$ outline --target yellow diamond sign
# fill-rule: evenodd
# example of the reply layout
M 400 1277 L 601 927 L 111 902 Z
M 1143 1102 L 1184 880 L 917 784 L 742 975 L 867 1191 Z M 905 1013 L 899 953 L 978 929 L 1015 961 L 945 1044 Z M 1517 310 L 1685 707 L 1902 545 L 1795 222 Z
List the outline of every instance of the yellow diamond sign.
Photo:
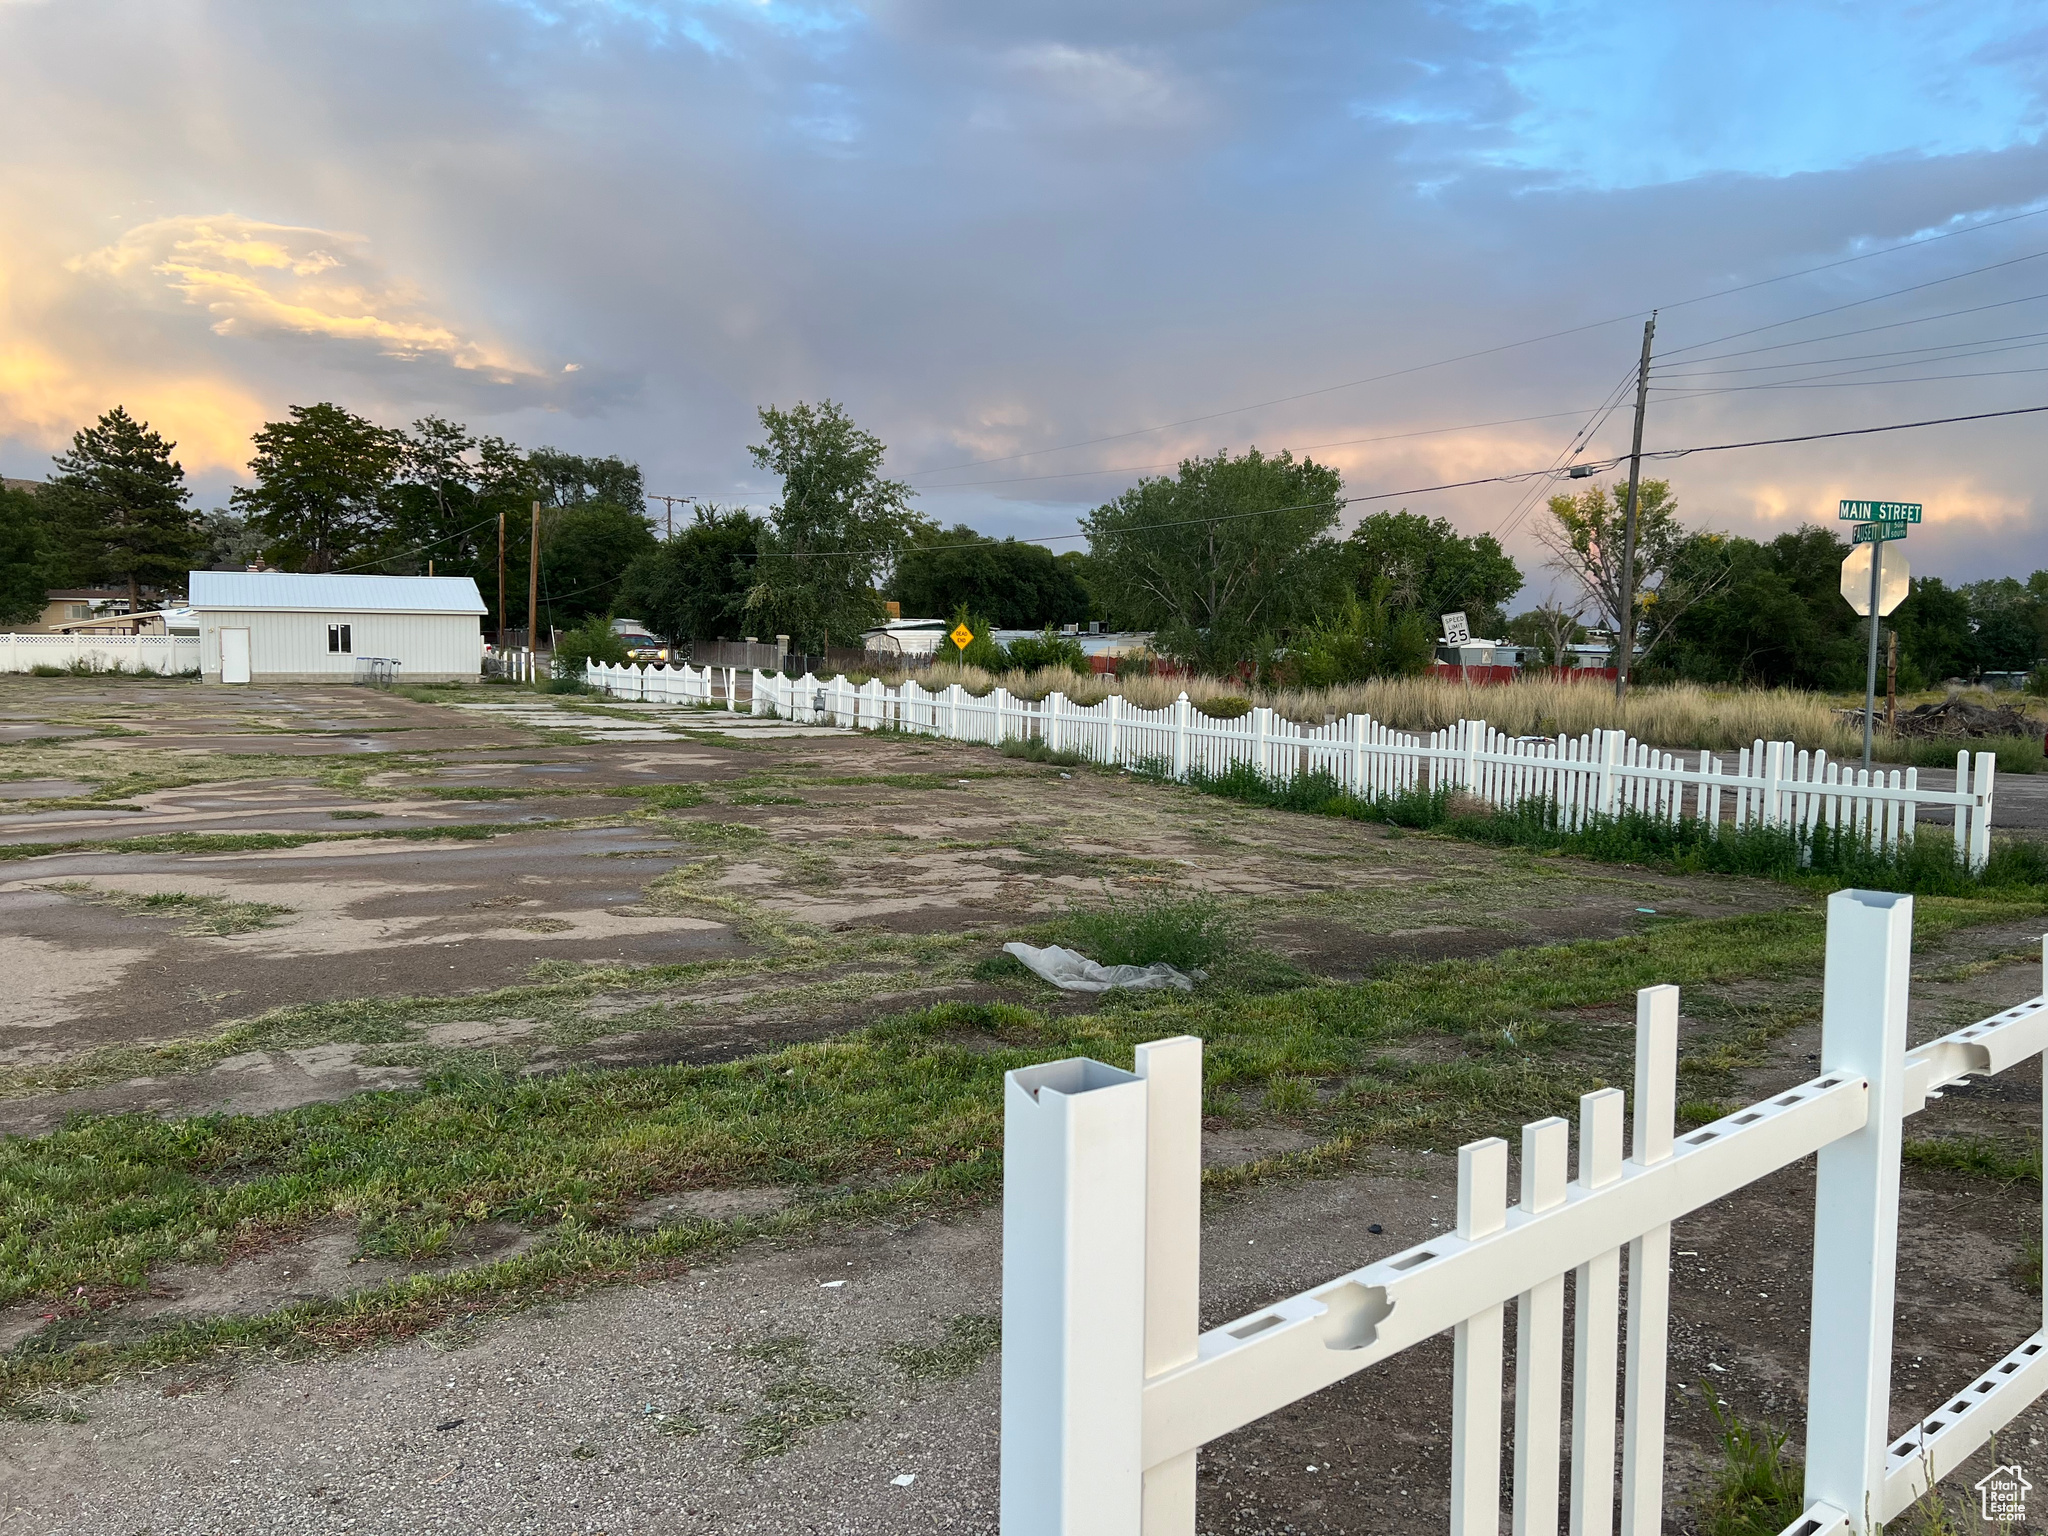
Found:
M 949 637 L 956 648 L 964 651 L 974 638 L 973 632 L 963 622 L 952 631 Z

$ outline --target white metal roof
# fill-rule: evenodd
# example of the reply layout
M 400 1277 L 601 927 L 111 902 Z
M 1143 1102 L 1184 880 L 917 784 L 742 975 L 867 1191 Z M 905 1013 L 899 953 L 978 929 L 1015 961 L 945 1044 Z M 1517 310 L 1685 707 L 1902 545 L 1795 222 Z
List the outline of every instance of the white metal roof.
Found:
M 189 603 L 192 610 L 270 610 L 482 614 L 487 611 L 474 580 L 468 577 L 402 577 L 398 576 L 302 574 L 280 572 L 195 571 L 189 572 Z

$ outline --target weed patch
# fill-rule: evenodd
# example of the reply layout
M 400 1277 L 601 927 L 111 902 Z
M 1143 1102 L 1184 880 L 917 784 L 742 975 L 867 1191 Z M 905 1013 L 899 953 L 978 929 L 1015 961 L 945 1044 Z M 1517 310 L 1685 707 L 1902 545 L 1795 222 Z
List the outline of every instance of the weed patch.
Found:
M 885 1349 L 883 1354 L 911 1380 L 959 1380 L 969 1375 L 1000 1346 L 1001 1324 L 998 1317 L 976 1314 L 961 1314 L 948 1320 L 944 1338 L 931 1345 L 893 1345 Z
M 218 896 L 166 892 L 143 895 L 103 889 L 86 882 L 63 882 L 47 888 L 81 900 L 139 915 L 177 917 L 183 920 L 182 931 L 189 935 L 223 937 L 275 926 L 280 920 L 295 914 L 291 907 L 259 902 L 237 901 Z
M 1449 790 L 1420 789 L 1375 797 L 1354 796 L 1326 769 L 1276 781 L 1241 763 L 1220 774 L 1194 770 L 1185 782 L 1200 792 L 1279 809 L 1434 831 L 1480 843 L 1656 867 L 1683 874 L 1709 873 L 1790 880 L 1836 888 L 1846 885 L 1932 895 L 1970 896 L 2048 885 L 2048 847 L 2026 840 L 1998 841 L 1983 871 L 1971 871 L 1945 836 L 1912 839 L 1888 849 L 1852 832 L 1822 826 L 1790 828 L 1712 824 L 1690 815 L 1675 822 L 1636 811 L 1596 817 L 1580 828 L 1566 827 L 1555 803 L 1534 800 L 1496 809 Z
M 1702 1536 L 1778 1536 L 1804 1509 L 1802 1465 L 1787 1454 L 1788 1430 L 1768 1423 L 1752 1429 L 1721 1403 L 1712 1387 L 1703 1384 L 1700 1388 L 1722 1453 L 1722 1463 L 1698 1507 Z
M 1103 907 L 1072 906 L 1049 926 L 1057 942 L 1081 952 L 1102 965 L 1148 965 L 1163 962 L 1190 973 L 1208 968 L 1237 942 L 1236 924 L 1219 899 L 1204 894 L 1182 895 L 1155 892 L 1134 901 Z

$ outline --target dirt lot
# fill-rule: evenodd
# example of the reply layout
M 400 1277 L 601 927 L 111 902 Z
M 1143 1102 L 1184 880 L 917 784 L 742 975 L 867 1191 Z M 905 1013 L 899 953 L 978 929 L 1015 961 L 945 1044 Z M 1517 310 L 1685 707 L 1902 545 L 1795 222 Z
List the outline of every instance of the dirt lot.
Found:
M 997 955 L 1069 906 L 1210 892 L 1234 915 L 1244 955 L 1224 1012 L 1307 1018 L 1430 1006 L 1503 956 L 1566 975 L 1623 944 L 1683 958 L 1687 933 L 1811 910 L 1814 893 L 1765 883 L 1670 877 L 1277 812 L 960 746 L 472 690 L 437 695 L 4 678 L 0 698 L 0 906 L 0 1131 L 40 1139 L 81 1113 L 263 1116 L 481 1073 L 533 1076 L 742 1061 L 955 1002 L 1004 1029 L 1174 1033 L 1228 1037 L 1228 1019 L 1114 1009 L 1053 994 Z M 816 1199 L 796 1174 L 659 1181 L 600 1213 L 625 1234 L 731 1227 L 749 1240 L 517 1305 L 442 1306 L 426 1324 L 360 1330 L 345 1349 L 178 1348 L 98 1385 L 56 1381 L 0 1432 L 0 1530 L 992 1531 L 1000 1223 L 981 1197 L 794 1222 Z M 1467 1071 L 1498 1074 L 1500 1102 L 1417 1110 L 1394 1132 L 1346 1119 L 1349 1088 L 1314 1065 L 1254 1070 L 1223 1047 L 1209 1143 L 1220 1176 L 1205 1227 L 1205 1323 L 1220 1322 L 1449 1224 L 1453 1148 L 1475 1126 L 1619 1074 L 1630 1016 L 1624 986 L 1581 1005 L 1513 1003 L 1507 1024 L 1482 1037 L 1422 1022 L 1388 1035 L 1371 1069 L 1411 1090 Z M 2019 1260 L 2040 1231 L 2040 1199 L 2006 1167 L 2038 1143 L 2038 1074 L 1953 1093 L 1913 1131 L 1984 1155 L 1925 1154 L 1909 1168 L 1895 1419 L 1907 1424 L 2039 1324 Z M 142 1340 L 546 1256 L 563 1239 L 547 1222 L 475 1214 L 437 1251 L 381 1249 L 341 1212 L 150 1264 L 147 1284 L 32 1296 L 0 1312 L 10 1362 Z M 1441 1524 L 1446 1512 L 1449 1341 L 1442 1339 L 1228 1439 L 1203 1458 L 1204 1531 L 1401 1531 Z M 1675 1234 L 1672 1527 L 1691 1528 L 1690 1493 L 1718 1465 L 1699 1390 L 1705 1382 L 1746 1418 L 1797 1419 L 1804 1381 L 1812 1186 L 1805 1166 L 1696 1216 Z M 1818 962 L 1785 968 L 1725 942 L 1686 988 L 1684 1089 L 1697 1116 L 1809 1076 L 1817 1041 Z M 1950 912 L 1916 954 L 1915 1037 L 1926 1038 L 2039 991 L 2036 906 Z M 2023 1460 L 2042 1430 L 2035 1413 L 2004 1438 Z

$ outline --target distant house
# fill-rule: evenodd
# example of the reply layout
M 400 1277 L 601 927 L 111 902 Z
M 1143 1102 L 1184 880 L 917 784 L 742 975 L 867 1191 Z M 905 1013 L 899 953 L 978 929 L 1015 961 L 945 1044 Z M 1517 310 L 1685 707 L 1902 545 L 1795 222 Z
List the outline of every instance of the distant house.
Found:
M 468 577 L 414 577 L 298 574 L 270 571 L 190 572 L 190 608 L 200 631 L 202 675 L 209 682 L 349 682 L 372 658 L 397 662 L 399 679 L 417 682 L 470 680 L 480 676 L 483 647 L 480 620 L 486 609 L 474 581 Z

